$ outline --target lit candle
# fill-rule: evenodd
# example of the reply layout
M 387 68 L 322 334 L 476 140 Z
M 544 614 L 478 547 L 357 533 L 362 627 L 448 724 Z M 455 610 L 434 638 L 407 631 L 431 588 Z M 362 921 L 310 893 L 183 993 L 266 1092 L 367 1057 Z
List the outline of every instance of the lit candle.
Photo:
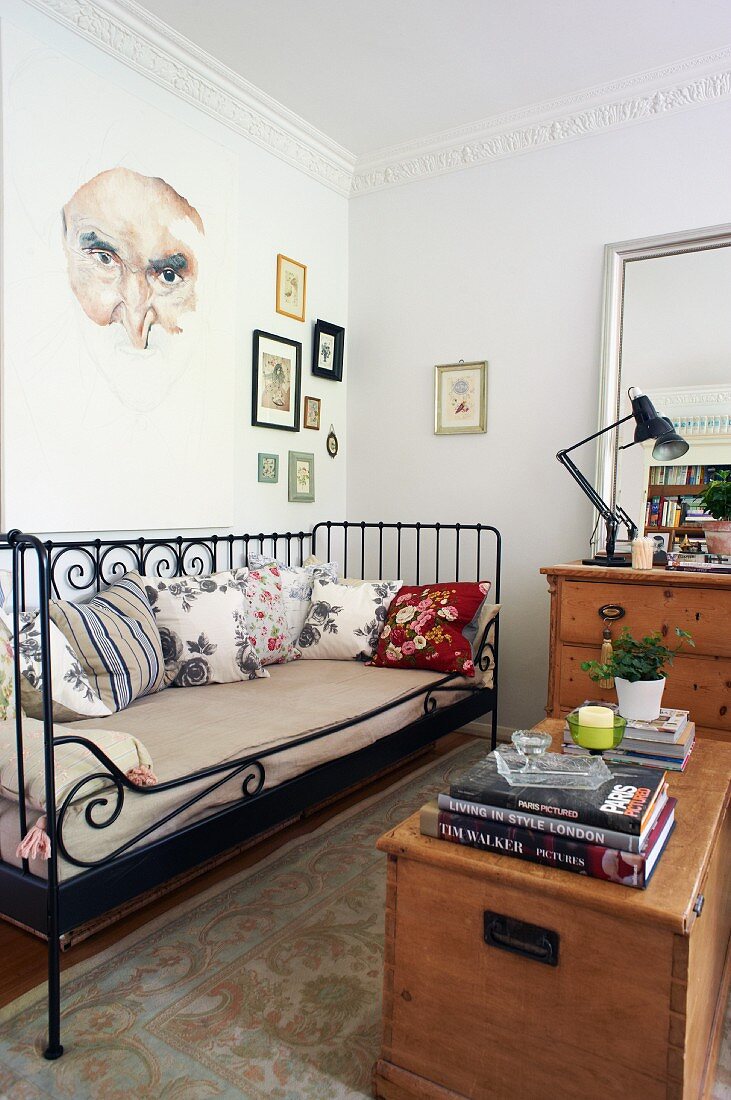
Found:
M 614 741 L 614 713 L 610 708 L 596 705 L 581 706 L 578 711 L 579 737 L 579 742 L 584 748 L 601 750 L 612 748 Z

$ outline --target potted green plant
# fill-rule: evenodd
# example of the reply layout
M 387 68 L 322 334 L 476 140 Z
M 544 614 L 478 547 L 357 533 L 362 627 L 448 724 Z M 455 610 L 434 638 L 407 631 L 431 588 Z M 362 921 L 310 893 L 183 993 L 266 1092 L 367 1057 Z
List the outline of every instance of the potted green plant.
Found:
M 654 632 L 640 639 L 635 639 L 625 627 L 613 645 L 612 653 L 606 661 L 584 661 L 580 667 L 588 673 L 591 680 L 597 682 L 613 678 L 616 686 L 620 715 L 629 721 L 634 720 L 652 721 L 659 716 L 661 707 L 666 675 L 664 668 L 672 664 L 675 655 L 685 643 L 694 646 L 693 639 L 687 631 L 676 628 L 675 633 L 680 643 L 674 648 L 665 645 L 660 632 Z
M 705 521 L 703 525 L 709 553 L 723 555 L 731 555 L 731 471 L 723 470 L 705 487 L 699 496 L 703 509 L 712 518 Z

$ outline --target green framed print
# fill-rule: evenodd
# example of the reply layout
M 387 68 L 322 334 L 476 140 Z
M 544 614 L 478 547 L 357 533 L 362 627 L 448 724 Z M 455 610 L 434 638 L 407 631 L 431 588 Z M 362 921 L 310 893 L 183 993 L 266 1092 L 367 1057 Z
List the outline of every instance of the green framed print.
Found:
M 276 484 L 279 479 L 279 458 L 278 454 L 258 453 L 258 482 L 263 483 Z
M 290 502 L 315 502 L 314 458 L 314 453 L 290 451 L 288 455 L 288 498 Z
M 486 432 L 487 392 L 487 361 L 466 362 L 461 361 L 456 364 L 440 365 L 435 367 L 435 435 L 480 433 Z

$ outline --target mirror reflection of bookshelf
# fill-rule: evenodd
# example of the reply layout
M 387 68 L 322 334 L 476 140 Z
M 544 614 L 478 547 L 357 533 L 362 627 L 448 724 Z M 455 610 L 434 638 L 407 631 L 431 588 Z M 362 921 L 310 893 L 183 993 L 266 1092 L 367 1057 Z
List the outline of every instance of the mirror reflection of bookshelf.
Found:
M 691 554 L 706 554 L 707 550 L 703 528 L 704 513 L 697 494 L 723 470 L 731 470 L 731 455 L 720 452 L 727 462 L 676 462 L 671 464 L 650 466 L 647 484 L 644 523 L 644 534 L 649 535 L 662 534 L 668 550 Z M 685 457 L 700 457 L 693 445 Z

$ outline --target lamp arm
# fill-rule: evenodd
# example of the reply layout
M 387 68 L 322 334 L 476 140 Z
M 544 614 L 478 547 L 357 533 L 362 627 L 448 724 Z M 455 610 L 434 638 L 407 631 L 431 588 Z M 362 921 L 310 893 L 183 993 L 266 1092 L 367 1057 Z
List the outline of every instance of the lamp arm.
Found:
M 628 536 L 628 540 L 631 542 L 638 536 L 639 530 L 636 524 L 620 505 L 615 505 L 615 511 L 620 521 L 626 528 Z
M 605 521 L 607 534 L 606 544 L 607 558 L 613 558 L 617 531 L 621 523 L 626 527 L 630 540 L 635 539 L 639 529 L 619 505 L 614 510 L 608 505 L 569 456 L 571 452 L 598 437 L 620 426 L 634 417 L 634 412 L 630 414 L 601 429 L 575 444 L 558 452 L 556 457 L 559 462 L 571 475 Z
M 569 456 L 567 450 L 562 450 L 557 453 L 556 457 L 559 462 L 572 476 L 606 522 L 617 522 L 617 517 Z
M 573 445 L 561 451 L 556 455 L 560 462 L 559 454 L 567 454 L 575 450 L 596 438 L 620 426 L 630 420 L 634 418 L 634 413 L 631 413 L 626 416 L 601 429 L 585 438 Z

